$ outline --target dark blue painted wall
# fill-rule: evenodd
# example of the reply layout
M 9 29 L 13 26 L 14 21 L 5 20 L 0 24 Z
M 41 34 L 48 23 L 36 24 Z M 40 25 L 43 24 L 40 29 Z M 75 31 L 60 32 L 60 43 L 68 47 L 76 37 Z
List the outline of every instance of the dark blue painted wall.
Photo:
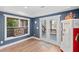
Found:
M 21 16 L 13 14 L 0 12 L 0 46 L 3 45 L 9 44 L 10 43 L 15 42 L 19 40 L 21 40 L 25 38 L 32 36 L 30 35 L 29 35 L 21 37 L 14 39 L 5 41 L 4 37 L 5 35 L 4 33 L 5 29 L 4 31 L 5 26 L 4 28 L 5 23 L 4 25 L 5 17 L 3 14 L 12 15 L 21 17 L 25 17 L 26 18 L 25 16 Z M 1 44 L 1 41 L 3 41 L 3 44 Z M 31 22 L 30 25 L 31 26 Z M 29 28 L 31 29 L 31 27 Z M 33 31 L 29 31 L 31 32 Z M 30 18 L 29 17 L 29 19 L 30 19 Z
M 75 15 L 74 19 L 78 19 L 79 17 L 79 9 L 75 9 L 77 10 L 65 11 L 67 12 L 59 13 L 61 14 L 61 18 L 59 19 L 64 20 L 66 18 L 64 17 L 68 15 L 67 14 L 71 12 L 75 14 Z
M 4 18 L 3 14 L 0 14 L 0 45 L 2 40 L 3 42 L 4 38 L 4 34 L 5 36 L 4 31 Z
M 0 14 L 0 41 L 4 41 L 4 43 L 3 44 L 0 44 L 0 45 L 6 45 L 6 44 L 12 43 L 12 42 L 18 41 L 18 40 L 21 40 L 25 38 L 32 36 L 39 37 L 40 35 L 39 29 L 41 28 L 39 27 L 40 21 L 39 18 L 42 18 L 42 17 L 49 17 L 49 16 L 61 15 L 61 17 L 60 17 L 61 20 L 64 20 L 65 17 L 67 15 L 68 12 L 73 12 L 76 13 L 76 17 L 75 18 L 79 18 L 79 9 L 76 10 L 66 11 L 65 12 L 60 12 L 60 13 L 50 14 L 50 15 L 40 16 L 40 17 L 36 17 L 36 18 L 30 18 L 31 20 L 30 20 L 30 35 L 27 36 L 21 37 L 20 38 L 17 38 L 12 40 L 4 41 L 4 36 L 5 34 L 4 34 L 4 17 L 3 14 L 9 14 L 9 13 L 4 13 L 4 12 L 1 12 L 1 14 Z M 10 14 L 11 15 L 19 16 L 20 15 Z M 25 17 L 25 16 L 20 16 L 20 17 Z M 35 24 L 35 21 L 36 21 L 36 24 Z M 37 27 L 38 27 L 38 30 Z M 29 17 L 28 17 L 29 18 Z
M 30 31 L 31 36 L 39 37 L 40 33 L 39 32 L 39 28 L 40 30 L 39 23 L 40 25 L 39 19 L 31 18 L 31 22 L 30 20 L 31 24 L 31 30 L 30 28 L 31 33 Z M 36 23 L 35 24 L 35 22 L 36 22 Z M 37 29 L 37 27 L 38 27 L 38 28 Z
M 0 45 L 4 45 L 12 43 L 23 39 L 30 37 L 30 35 L 26 36 L 25 36 L 14 39 L 10 40 L 4 41 L 4 43 Z
M 43 16 L 37 17 L 33 19 L 33 33 L 34 35 L 33 36 L 39 37 L 40 36 L 40 32 L 39 32 L 40 27 L 39 26 L 40 22 L 39 23 L 39 18 L 49 17 L 50 16 L 61 15 L 60 20 L 64 20 L 66 15 L 70 12 L 76 13 L 74 14 L 76 15 L 75 19 L 79 19 L 79 9 L 74 9 L 76 10 L 72 10 L 63 12 L 52 14 Z M 38 21 L 37 22 L 37 24 L 34 24 L 34 21 Z M 39 29 L 36 29 L 36 27 L 39 27 L 39 28 Z M 34 20 L 34 19 L 35 19 L 36 20 Z
M 30 23 L 30 35 L 33 36 L 34 32 L 34 20 L 36 19 L 31 18 Z
M 39 23 L 40 25 L 40 20 L 39 19 L 35 19 L 34 22 L 34 30 L 33 34 L 34 32 L 33 36 L 38 37 L 39 37 L 40 33 L 39 29 L 40 31 Z M 36 23 L 35 24 L 35 22 L 36 22 Z

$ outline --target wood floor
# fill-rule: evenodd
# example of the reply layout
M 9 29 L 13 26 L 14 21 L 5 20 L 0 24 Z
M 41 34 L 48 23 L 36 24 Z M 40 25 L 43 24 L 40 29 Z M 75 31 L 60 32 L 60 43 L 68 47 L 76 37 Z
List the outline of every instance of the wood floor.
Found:
M 0 49 L 0 52 L 61 52 L 60 48 L 55 45 L 49 43 L 39 40 L 33 39 L 29 39 L 31 40 L 27 40 L 17 44 L 6 47 L 7 48 Z

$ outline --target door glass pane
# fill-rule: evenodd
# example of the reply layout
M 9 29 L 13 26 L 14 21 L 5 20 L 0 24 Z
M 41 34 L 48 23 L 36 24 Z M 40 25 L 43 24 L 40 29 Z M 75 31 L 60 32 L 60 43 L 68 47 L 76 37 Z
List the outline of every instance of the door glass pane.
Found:
M 50 30 L 49 28 L 50 34 L 50 40 L 52 40 L 56 41 L 57 39 L 57 22 L 53 20 L 51 20 L 50 23 Z
M 42 23 L 42 38 L 46 38 L 46 20 L 43 20 Z

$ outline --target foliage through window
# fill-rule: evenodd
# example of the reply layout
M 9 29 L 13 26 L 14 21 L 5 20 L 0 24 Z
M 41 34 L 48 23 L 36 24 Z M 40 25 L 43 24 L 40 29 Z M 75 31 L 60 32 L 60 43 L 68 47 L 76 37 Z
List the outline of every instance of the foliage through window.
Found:
M 28 33 L 28 20 L 24 19 L 20 19 L 16 18 L 7 17 L 7 37 L 14 37 L 26 34 Z

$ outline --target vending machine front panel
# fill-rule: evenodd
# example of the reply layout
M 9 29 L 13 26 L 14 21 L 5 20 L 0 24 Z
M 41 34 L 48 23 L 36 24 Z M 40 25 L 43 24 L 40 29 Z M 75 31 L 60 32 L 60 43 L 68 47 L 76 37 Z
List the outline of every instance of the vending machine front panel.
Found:
M 74 28 L 73 31 L 73 52 L 79 52 L 79 28 Z

